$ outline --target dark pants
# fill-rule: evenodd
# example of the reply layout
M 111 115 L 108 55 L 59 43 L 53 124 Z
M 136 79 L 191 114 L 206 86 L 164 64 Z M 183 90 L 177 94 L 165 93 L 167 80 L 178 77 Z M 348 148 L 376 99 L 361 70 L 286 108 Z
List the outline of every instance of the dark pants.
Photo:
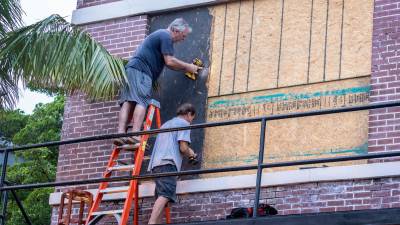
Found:
M 161 196 L 168 198 L 170 202 L 176 202 L 177 198 L 176 197 L 176 192 L 177 176 L 171 176 L 167 177 L 160 177 L 155 179 L 155 185 L 156 183 L 155 192 L 155 196 L 157 199 L 160 195 Z M 173 172 L 177 172 L 176 166 L 175 165 L 167 164 L 168 165 L 163 165 L 155 167 L 152 169 L 152 173 L 160 173 Z

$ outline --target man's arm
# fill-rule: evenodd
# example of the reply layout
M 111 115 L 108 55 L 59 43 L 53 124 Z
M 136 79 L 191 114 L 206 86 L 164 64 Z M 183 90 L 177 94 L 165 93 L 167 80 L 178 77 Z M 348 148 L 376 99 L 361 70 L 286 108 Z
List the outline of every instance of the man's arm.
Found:
M 173 56 L 169 55 L 164 55 L 164 59 L 165 63 L 170 69 L 177 70 L 182 70 L 186 72 L 190 72 L 196 74 L 197 74 L 197 71 L 202 68 L 197 66 L 196 65 L 187 63 L 182 61 L 178 59 Z
M 189 146 L 188 142 L 184 141 L 179 141 L 180 152 L 184 155 L 189 158 L 190 157 L 194 157 L 194 159 L 197 155 L 194 152 Z

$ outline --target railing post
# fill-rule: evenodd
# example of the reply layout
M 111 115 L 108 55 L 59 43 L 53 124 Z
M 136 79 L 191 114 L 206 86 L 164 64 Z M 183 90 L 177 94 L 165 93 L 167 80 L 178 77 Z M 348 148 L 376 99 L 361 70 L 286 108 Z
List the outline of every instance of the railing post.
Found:
M 1 225 L 5 225 L 6 223 L 6 215 L 8 200 L 8 191 L 2 191 L 1 194 L 2 203 L 1 218 L 0 216 L 1 220 Z
M 7 165 L 8 161 L 8 157 L 9 151 L 5 149 L 4 154 L 3 163 L 2 168 L 0 180 L 0 187 L 3 187 L 5 183 L 6 173 Z M 5 225 L 6 214 L 7 208 L 7 191 L 1 191 L 2 201 L 2 208 L 1 223 L 0 223 L 1 225 Z
M 29 217 L 24 208 L 22 203 L 19 199 L 17 195 L 14 190 L 11 190 L 11 192 L 21 212 L 24 218 L 26 224 L 28 225 L 32 225 L 32 223 L 29 218 Z
M 262 172 L 262 168 L 264 153 L 265 138 L 266 124 L 266 120 L 264 117 L 261 121 L 260 141 L 259 150 L 258 162 L 257 171 L 256 185 L 255 196 L 253 211 L 253 218 L 257 217 L 258 207 L 259 200 L 260 196 L 260 191 Z

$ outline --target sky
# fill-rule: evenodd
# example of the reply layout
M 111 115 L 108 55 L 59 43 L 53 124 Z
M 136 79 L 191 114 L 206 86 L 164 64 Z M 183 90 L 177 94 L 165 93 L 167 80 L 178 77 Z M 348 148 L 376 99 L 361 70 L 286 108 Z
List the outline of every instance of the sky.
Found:
M 22 7 L 26 14 L 23 18 L 25 23 L 25 25 L 29 25 L 47 17 L 53 14 L 58 14 L 66 18 L 67 22 L 71 20 L 72 12 L 76 7 L 77 0 L 20 0 Z M 31 114 L 34 108 L 37 103 L 45 103 L 52 102 L 53 98 L 43 94 L 32 92 L 28 90 L 23 90 L 21 86 L 20 97 L 17 107 L 22 110 L 27 114 Z

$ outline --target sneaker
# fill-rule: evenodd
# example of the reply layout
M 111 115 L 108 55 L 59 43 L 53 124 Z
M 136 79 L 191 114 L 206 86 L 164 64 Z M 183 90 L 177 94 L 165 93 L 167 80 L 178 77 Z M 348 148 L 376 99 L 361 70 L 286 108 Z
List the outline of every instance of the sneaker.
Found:
M 127 144 L 135 144 L 140 142 L 138 141 L 136 141 L 138 140 L 130 137 L 120 137 L 122 138 L 117 138 L 113 140 L 114 145 L 119 146 Z

